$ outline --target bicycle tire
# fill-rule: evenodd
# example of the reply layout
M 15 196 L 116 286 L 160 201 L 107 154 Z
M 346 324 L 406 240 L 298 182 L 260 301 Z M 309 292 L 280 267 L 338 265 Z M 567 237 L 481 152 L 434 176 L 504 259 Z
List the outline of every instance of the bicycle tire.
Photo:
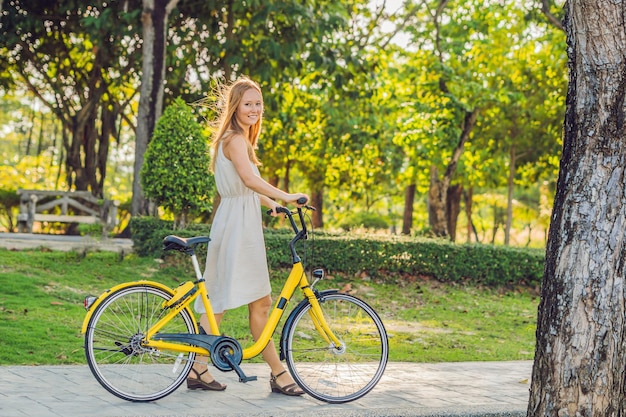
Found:
M 389 350 L 387 334 L 382 321 L 373 308 L 359 298 L 346 294 L 334 292 L 320 295 L 319 299 L 326 321 L 333 332 L 342 342 L 342 349 L 336 349 L 325 340 L 315 328 L 312 318 L 311 304 L 306 300 L 296 307 L 285 325 L 283 345 L 283 354 L 291 374 L 298 385 L 309 395 L 319 400 L 330 403 L 345 403 L 361 398 L 373 389 L 383 375 L 387 363 Z
M 85 349 L 87 362 L 96 379 L 108 391 L 118 397 L 129 401 L 140 402 L 154 401 L 164 397 L 176 390 L 185 380 L 195 360 L 195 353 L 185 353 L 162 351 L 140 345 L 146 331 L 159 320 L 166 311 L 162 307 L 163 302 L 172 298 L 173 292 L 148 284 L 136 284 L 118 290 L 108 295 L 101 303 L 96 306 L 85 333 Z M 185 308 L 164 326 L 162 333 L 195 333 L 194 316 Z

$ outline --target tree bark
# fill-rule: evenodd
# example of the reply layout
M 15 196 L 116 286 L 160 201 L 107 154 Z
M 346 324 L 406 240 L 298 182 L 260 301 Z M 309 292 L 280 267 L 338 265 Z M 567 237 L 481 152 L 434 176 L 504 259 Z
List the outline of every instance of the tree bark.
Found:
M 313 190 L 310 197 L 311 199 L 311 205 L 317 209 L 312 212 L 312 223 L 314 228 L 323 228 L 323 188 L 318 190 L 316 189 Z
M 429 225 L 433 234 L 439 237 L 448 237 L 446 213 L 446 201 L 448 184 L 444 182 L 446 180 L 440 180 L 438 171 L 435 166 L 431 166 L 430 173 L 430 182 L 428 194 L 428 213 Z
M 413 183 L 406 187 L 405 192 L 405 201 L 404 206 L 403 219 L 402 234 L 406 235 L 410 235 L 412 227 L 413 213 L 413 207 L 415 196 L 416 188 L 416 184 Z
M 469 138 L 471 132 L 476 123 L 479 108 L 475 108 L 471 111 L 465 112 L 462 128 L 458 143 L 454 150 L 443 177 L 439 178 L 438 170 L 434 167 L 431 167 L 429 192 L 428 199 L 429 224 L 434 235 L 441 237 L 449 237 L 447 213 L 447 192 L 457 165 L 463 153 L 465 144 Z
M 536 350 L 527 416 L 590 417 L 626 416 L 626 394 L 624 372 L 626 363 L 625 280 L 626 181 L 625 177 L 626 157 L 626 56 L 625 5 L 624 1 L 572 0 L 566 3 L 565 25 L 568 47 L 569 83 L 566 105 L 564 145 L 547 247 L 545 268 L 538 318 Z
M 158 119 L 162 113 L 164 88 L 167 23 L 169 14 L 179 0 L 143 0 L 142 24 L 143 22 L 142 79 L 137 121 L 133 185 L 133 193 L 131 203 L 131 215 L 150 214 L 149 203 L 145 197 L 140 183 L 140 173 L 144 160 L 144 155 Z
M 472 234 L 475 234 L 475 230 L 473 226 L 472 214 L 473 200 L 473 187 L 470 186 L 464 194 L 465 207 L 465 211 L 467 219 L 467 237 L 466 242 L 471 244 L 471 238 Z M 476 240 L 478 243 L 478 239 L 476 235 Z
M 457 226 L 458 216 L 460 212 L 460 204 L 463 192 L 463 187 L 457 184 L 449 187 L 447 193 L 446 210 L 447 224 L 447 228 L 450 238 L 452 242 L 456 241 L 456 230 Z
M 66 172 L 68 187 L 80 191 L 90 190 L 96 197 L 103 198 L 103 188 L 98 188 L 98 173 L 103 179 L 106 175 L 106 171 L 97 171 L 95 160 L 96 152 L 101 142 L 106 142 L 107 151 L 109 138 L 97 135 L 96 123 L 99 118 L 98 113 L 107 84 L 102 80 L 102 71 L 105 58 L 105 53 L 101 48 L 96 50 L 93 67 L 88 78 L 86 91 L 87 97 L 81 109 L 75 115 L 67 115 L 61 120 L 69 125 L 72 135 L 71 142 L 66 143 Z

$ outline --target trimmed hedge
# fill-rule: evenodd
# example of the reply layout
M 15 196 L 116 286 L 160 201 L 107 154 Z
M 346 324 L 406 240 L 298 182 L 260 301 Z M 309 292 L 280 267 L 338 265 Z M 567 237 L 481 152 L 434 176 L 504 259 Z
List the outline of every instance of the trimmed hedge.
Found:
M 173 221 L 162 220 L 152 217 L 132 217 L 130 223 L 134 252 L 143 257 L 151 256 L 159 258 L 164 256 L 163 247 L 163 239 L 168 235 L 173 234 L 185 238 L 202 235 L 209 236 L 210 226 L 198 224 L 190 224 L 184 229 L 173 230 Z
M 443 240 L 420 238 L 355 235 L 335 235 L 316 232 L 313 238 L 299 243 L 298 252 L 308 268 L 323 268 L 330 274 L 368 277 L 382 282 L 391 283 L 418 277 L 428 277 L 447 282 L 463 282 L 490 286 L 513 285 L 524 285 L 539 286 L 542 278 L 545 254 L 543 250 L 476 244 L 457 244 Z M 147 218 L 133 218 L 131 225 L 135 252 L 142 256 L 162 256 L 162 238 L 173 233 L 183 237 L 209 235 L 210 226 L 195 224 L 184 230 L 172 231 L 172 222 Z M 268 262 L 270 269 L 290 268 L 291 262 L 288 244 L 293 235 L 289 230 L 267 230 L 265 234 Z

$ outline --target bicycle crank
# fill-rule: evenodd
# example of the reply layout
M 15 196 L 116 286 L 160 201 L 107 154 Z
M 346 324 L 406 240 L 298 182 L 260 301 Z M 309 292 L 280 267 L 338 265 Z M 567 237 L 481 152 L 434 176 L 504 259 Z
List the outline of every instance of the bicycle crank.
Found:
M 203 334 L 186 334 L 156 334 L 153 339 L 157 340 L 170 341 L 180 343 L 184 343 L 201 347 L 208 351 L 212 362 L 215 367 L 222 371 L 228 371 L 235 370 L 239 377 L 239 382 L 247 382 L 257 380 L 256 376 L 247 377 L 239 365 L 243 358 L 243 354 L 241 346 L 235 339 L 228 337 Z
M 256 376 L 247 377 L 239 365 L 241 363 L 243 355 L 240 344 L 234 339 L 226 337 L 223 337 L 211 346 L 210 355 L 212 361 L 215 366 L 222 371 L 235 370 L 239 377 L 240 382 L 247 382 L 257 380 Z

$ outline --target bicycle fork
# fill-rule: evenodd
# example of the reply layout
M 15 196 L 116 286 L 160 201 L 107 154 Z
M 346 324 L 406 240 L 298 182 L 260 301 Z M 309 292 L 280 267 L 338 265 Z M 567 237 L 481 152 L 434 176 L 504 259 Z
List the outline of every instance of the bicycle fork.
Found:
M 311 307 L 308 313 L 310 316 L 313 324 L 315 328 L 321 336 L 330 346 L 331 343 L 337 352 L 343 351 L 344 347 L 342 341 L 338 339 L 330 327 L 327 322 L 320 304 L 320 300 L 323 300 L 323 297 L 309 288 L 305 288 L 304 292 L 311 306 Z M 334 293 L 338 290 L 330 290 L 321 294 Z
M 295 307 L 286 321 L 283 330 L 280 345 L 280 358 L 284 361 L 287 350 L 287 342 L 286 337 L 289 327 L 291 327 L 296 315 L 308 304 L 312 305 L 308 312 L 314 327 L 327 344 L 334 349 L 335 353 L 343 353 L 345 350 L 345 344 L 335 335 L 326 319 L 321 306 L 326 295 L 339 292 L 336 290 L 332 290 L 318 291 L 314 289 L 314 286 L 324 275 L 322 270 L 317 270 L 313 272 L 314 279 L 313 284 L 309 285 L 305 276 L 302 277 L 301 284 L 301 289 L 306 297 Z

